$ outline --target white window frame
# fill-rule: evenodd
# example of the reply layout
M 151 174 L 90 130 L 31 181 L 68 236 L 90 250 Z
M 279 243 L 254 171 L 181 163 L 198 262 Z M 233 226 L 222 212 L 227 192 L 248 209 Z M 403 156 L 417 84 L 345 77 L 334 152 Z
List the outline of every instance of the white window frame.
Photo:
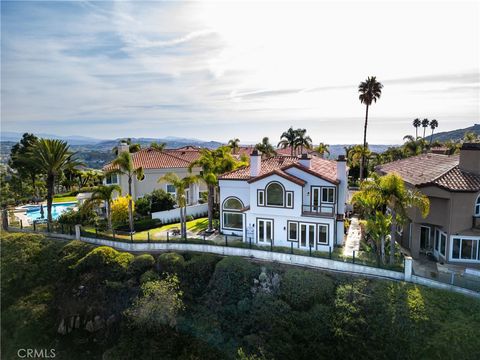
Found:
M 421 229 L 423 228 L 427 228 L 429 230 L 428 235 L 428 243 L 430 243 L 426 245 L 431 247 L 432 234 L 432 228 L 430 226 L 422 225 L 420 227 L 420 247 L 421 245 Z M 430 250 L 430 248 L 426 248 L 422 250 Z M 434 246 L 433 247 L 434 249 Z
M 322 187 L 321 190 L 321 203 L 330 204 L 335 204 L 335 188 L 333 187 Z M 332 199 L 334 200 L 330 201 L 328 200 L 330 190 L 333 194 Z M 324 190 L 327 190 L 327 200 L 324 200 Z
M 450 261 L 454 262 L 475 263 L 480 263 L 480 258 L 479 260 L 480 255 L 479 250 L 480 252 L 480 238 L 478 237 L 473 236 L 451 235 L 450 238 L 450 244 L 449 255 Z M 476 248 L 477 255 L 477 259 L 462 259 L 461 257 L 462 253 L 461 255 L 462 244 L 463 240 L 470 240 L 477 241 L 477 250 Z M 460 239 L 459 250 L 459 258 L 453 258 L 453 244 L 456 239 Z
M 266 219 L 261 218 L 257 219 L 257 243 L 262 244 L 269 244 L 273 242 L 274 232 L 274 220 L 272 219 Z M 263 233 L 264 239 L 262 242 L 260 239 L 260 221 L 264 223 Z M 270 225 L 271 238 L 269 239 L 266 238 L 267 232 L 267 223 L 271 224 Z
M 265 194 L 264 199 L 265 197 L 265 204 L 264 206 L 268 207 L 285 208 L 286 203 L 285 198 L 286 190 L 284 186 L 280 182 L 276 181 L 271 181 L 265 188 Z M 283 194 L 282 199 L 282 205 L 270 205 L 268 202 L 268 188 L 274 184 L 275 184 L 279 185 L 282 189 Z
M 287 223 L 287 238 L 290 242 L 291 241 L 297 242 L 299 237 L 299 226 L 298 222 L 293 221 Z M 296 232 L 296 236 L 295 238 L 291 238 L 290 235 L 290 226 L 293 225 L 294 225 L 296 229 L 295 232 Z
M 258 190 L 257 194 L 258 198 L 257 201 L 259 206 L 265 206 L 265 191 L 263 190 Z M 261 199 L 262 201 L 259 200 Z
M 115 185 L 119 184 L 119 175 L 117 174 L 111 174 L 105 177 L 105 184 L 108 185 Z M 109 178 L 112 179 L 112 177 L 115 177 L 116 181 L 112 181 L 109 183 L 107 179 Z
M 293 202 L 293 192 L 289 191 L 287 191 L 285 197 L 286 199 L 285 204 L 287 208 L 292 208 L 294 207 Z
M 325 246 L 325 245 L 329 245 L 329 225 L 327 224 L 318 224 L 317 228 L 318 233 L 317 238 L 317 244 Z M 320 242 L 320 228 L 322 227 L 326 228 L 326 233 L 325 231 L 326 237 L 326 242 Z
M 475 205 L 474 212 L 474 216 L 479 217 L 480 217 L 480 195 L 479 195 L 476 200 Z
M 173 184 L 166 184 L 165 187 L 165 191 L 169 194 L 171 194 L 174 198 L 176 195 L 176 190 Z M 168 190 L 168 187 L 170 186 L 174 187 L 175 190 L 172 192 Z
M 222 221 L 222 229 L 237 231 L 242 231 L 244 228 L 245 221 L 245 217 L 241 210 L 244 206 L 243 202 L 238 198 L 233 196 L 228 196 L 230 197 L 225 198 L 221 205 Z M 242 226 L 239 228 L 226 227 L 225 224 L 225 215 L 227 214 L 238 214 L 242 216 Z M 240 209 L 225 208 L 225 204 L 229 199 L 233 199 L 239 202 L 241 207 Z

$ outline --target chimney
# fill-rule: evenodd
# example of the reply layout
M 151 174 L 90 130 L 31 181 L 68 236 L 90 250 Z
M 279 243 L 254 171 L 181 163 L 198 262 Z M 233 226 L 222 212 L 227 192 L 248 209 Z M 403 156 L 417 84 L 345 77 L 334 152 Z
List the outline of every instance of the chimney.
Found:
M 256 150 L 257 149 L 253 150 L 250 156 L 250 175 L 251 177 L 255 177 L 259 175 L 260 174 L 261 166 L 261 154 Z
M 476 174 L 480 174 L 480 143 L 464 143 L 460 149 L 460 153 L 459 168 L 463 171 Z
M 346 160 L 344 155 L 339 155 L 336 164 L 337 179 L 341 182 L 338 187 L 339 191 L 338 196 L 338 214 L 344 214 L 348 188 L 348 180 L 347 171 Z
M 311 158 L 309 154 L 305 153 L 303 153 L 300 158 L 299 163 L 303 166 L 310 169 L 311 167 Z
M 122 141 L 118 144 L 117 149 L 118 147 L 118 154 L 125 152 L 129 152 L 129 146 L 126 142 Z

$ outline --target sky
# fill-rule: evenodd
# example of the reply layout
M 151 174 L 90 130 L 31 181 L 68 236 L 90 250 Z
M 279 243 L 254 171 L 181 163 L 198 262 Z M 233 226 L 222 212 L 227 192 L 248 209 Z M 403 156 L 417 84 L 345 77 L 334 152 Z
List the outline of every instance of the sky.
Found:
M 222 141 L 237 137 L 244 143 L 258 142 L 267 135 L 274 144 L 288 127 L 305 128 L 315 143 L 323 142 L 331 144 L 362 143 L 365 108 L 358 99 L 358 84 L 369 76 L 375 76 L 384 86 L 381 99 L 369 109 L 368 142 L 372 144 L 400 144 L 404 135 L 413 133 L 412 120 L 417 117 L 439 120 L 438 132 L 467 127 L 480 122 L 480 2 L 393 2 L 330 2 L 172 1 L 1 1 L 1 131 L 49 133 L 60 135 L 77 135 L 106 139 L 121 137 L 160 137 L 173 136 Z

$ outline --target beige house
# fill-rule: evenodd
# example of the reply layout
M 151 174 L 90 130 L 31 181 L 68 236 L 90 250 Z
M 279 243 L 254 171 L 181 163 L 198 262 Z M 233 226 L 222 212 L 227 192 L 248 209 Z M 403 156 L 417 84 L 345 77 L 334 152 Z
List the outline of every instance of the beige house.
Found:
M 175 190 L 174 186 L 165 182 L 158 182 L 159 179 L 169 172 L 175 173 L 181 178 L 191 175 L 199 175 L 201 168 L 193 168 L 190 174 L 188 169 L 191 163 L 200 157 L 200 149 L 192 146 L 187 146 L 176 149 L 168 149 L 161 151 L 151 148 L 146 148 L 131 154 L 132 160 L 135 168 L 142 167 L 145 175 L 142 181 L 134 178 L 132 182 L 132 196 L 134 200 L 140 198 L 156 189 L 162 189 L 175 196 Z M 193 205 L 197 204 L 200 198 L 200 193 L 208 191 L 206 186 L 203 182 L 199 182 L 190 186 L 186 193 L 188 204 Z M 104 181 L 105 185 L 118 184 L 122 189 L 122 194 L 128 194 L 128 177 L 125 175 L 117 175 L 113 174 L 106 177 Z M 118 147 L 119 152 L 129 151 L 129 146 L 122 143 Z M 103 171 L 106 172 L 113 169 L 113 165 L 110 163 L 103 167 Z
M 467 143 L 462 146 L 459 155 L 446 155 L 431 153 L 421 155 L 385 164 L 378 167 L 377 171 L 382 174 L 397 172 L 409 186 L 415 187 L 428 197 L 430 201 L 430 214 L 423 219 L 418 210 L 414 209 L 410 211 L 409 216 L 410 220 L 403 229 L 399 230 L 399 237 L 401 245 L 409 249 L 415 259 L 421 254 L 431 253 L 434 257 L 443 262 L 480 266 L 480 143 Z

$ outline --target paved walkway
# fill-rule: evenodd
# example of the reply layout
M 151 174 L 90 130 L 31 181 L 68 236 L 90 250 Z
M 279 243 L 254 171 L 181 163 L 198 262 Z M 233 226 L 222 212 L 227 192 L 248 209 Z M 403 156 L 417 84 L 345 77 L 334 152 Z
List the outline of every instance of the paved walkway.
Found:
M 351 257 L 353 256 L 353 251 L 358 252 L 360 248 L 361 232 L 361 228 L 357 217 L 353 217 L 349 228 L 343 251 L 343 255 Z

